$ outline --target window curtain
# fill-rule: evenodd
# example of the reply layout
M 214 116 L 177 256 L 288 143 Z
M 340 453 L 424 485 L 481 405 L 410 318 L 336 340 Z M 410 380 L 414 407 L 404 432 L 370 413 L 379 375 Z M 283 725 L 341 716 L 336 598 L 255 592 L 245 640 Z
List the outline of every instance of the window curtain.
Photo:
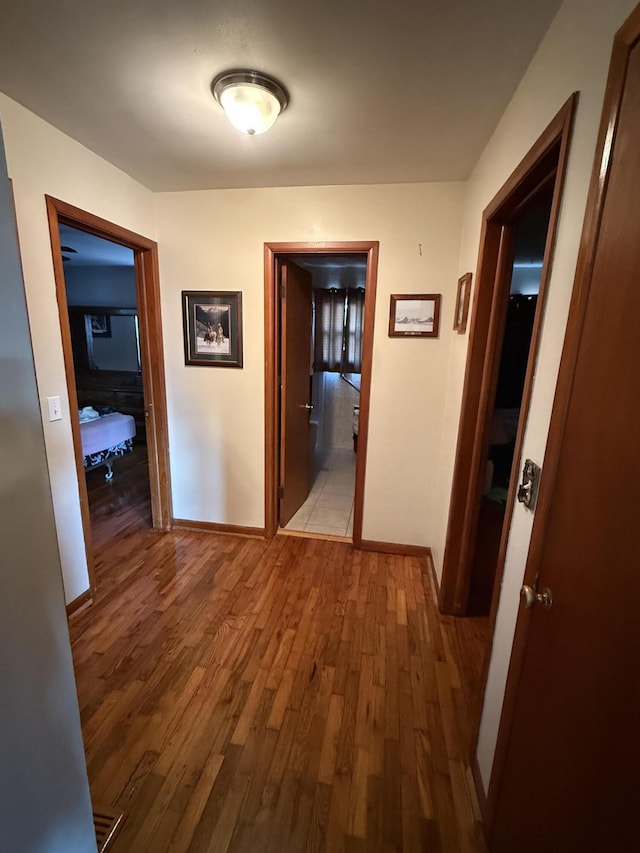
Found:
M 342 289 L 333 288 L 328 290 L 314 290 L 315 308 L 315 329 L 314 368 L 315 372 L 361 373 L 361 364 L 362 337 L 364 314 L 364 288 Z
M 345 328 L 345 334 L 344 357 L 342 371 L 348 373 L 361 373 L 363 326 L 364 320 L 364 306 L 365 292 L 363 288 L 354 288 L 347 291 L 347 304 Z

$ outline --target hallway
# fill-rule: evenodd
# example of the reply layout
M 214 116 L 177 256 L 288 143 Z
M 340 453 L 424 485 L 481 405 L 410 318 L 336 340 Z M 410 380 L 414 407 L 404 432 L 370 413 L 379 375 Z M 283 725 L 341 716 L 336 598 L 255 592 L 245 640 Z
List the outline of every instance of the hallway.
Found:
M 70 620 L 86 756 L 94 805 L 112 806 L 128 815 L 112 851 L 308 851 L 484 851 L 468 782 L 469 704 L 459 676 L 470 664 L 461 660 L 456 620 L 438 615 L 426 565 L 423 559 L 360 552 L 341 542 L 281 535 L 270 541 L 190 532 L 154 533 L 134 507 L 129 525 L 114 498 L 114 537 L 108 541 L 109 514 L 99 517 L 98 603 Z

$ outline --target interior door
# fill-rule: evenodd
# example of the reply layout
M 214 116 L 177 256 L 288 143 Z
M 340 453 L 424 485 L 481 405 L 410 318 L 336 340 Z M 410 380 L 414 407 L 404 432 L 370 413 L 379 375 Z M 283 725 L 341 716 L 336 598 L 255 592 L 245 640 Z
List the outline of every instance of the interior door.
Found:
M 309 494 L 309 475 L 310 459 L 309 436 L 311 381 L 312 303 L 312 282 L 310 273 L 289 260 L 280 260 L 279 265 L 281 317 L 281 405 L 280 428 L 280 498 L 279 521 L 281 526 L 286 525 L 304 502 Z
M 563 431 L 553 451 L 558 464 L 552 486 L 544 496 L 545 508 L 538 548 L 535 527 L 526 581 L 540 593 L 548 586 L 554 600 L 549 610 L 541 602 L 521 611 L 517 637 L 526 636 L 510 734 L 501 729 L 499 750 L 504 748 L 504 769 L 498 791 L 490 847 L 493 853 L 579 853 L 640 850 L 640 823 L 638 819 L 640 748 L 640 562 L 637 549 L 640 526 L 640 346 L 637 324 L 640 319 L 640 47 L 635 43 L 630 52 L 591 277 L 580 294 L 569 325 L 569 334 L 580 334 L 576 358 L 561 368 L 560 380 L 569 391 L 560 400 L 568 400 Z M 637 37 L 640 33 L 640 15 L 636 14 Z M 560 417 L 556 401 L 554 424 Z M 619 62 L 615 74 L 622 80 Z

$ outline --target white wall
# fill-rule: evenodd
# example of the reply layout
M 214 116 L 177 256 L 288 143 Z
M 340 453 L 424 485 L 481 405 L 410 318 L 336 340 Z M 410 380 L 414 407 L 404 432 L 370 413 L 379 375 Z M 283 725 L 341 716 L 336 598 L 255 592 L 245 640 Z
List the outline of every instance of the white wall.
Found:
M 265 242 L 380 240 L 368 459 L 365 490 L 363 537 L 374 540 L 430 546 L 436 533 L 434 509 L 441 498 L 434 473 L 438 463 L 447 367 L 451 342 L 460 240 L 462 184 L 442 183 L 420 185 L 316 187 L 165 193 L 157 196 L 157 206 L 174 514 L 177 518 L 260 527 L 264 525 L 264 280 L 263 247 Z M 239 290 L 243 292 L 244 366 L 243 370 L 184 366 L 180 290 Z M 443 293 L 440 339 L 390 339 L 387 335 L 390 293 Z
M 39 393 L 43 414 L 46 447 L 67 603 L 88 589 L 88 581 L 75 466 L 50 243 L 44 196 L 48 194 L 153 239 L 155 235 L 153 197 L 151 192 L 105 161 L 13 101 L 0 93 L 0 121 L 4 130 L 9 175 L 13 181 L 19 237 Z M 61 395 L 64 419 L 51 423 L 45 418 L 46 396 Z
M 466 187 L 463 236 L 459 272 L 476 269 L 482 211 L 573 91 L 580 90 L 580 94 L 559 225 L 530 413 L 522 454 L 542 464 L 572 287 L 584 211 L 614 34 L 633 8 L 636 0 L 566 0 L 549 30 Z M 518 503 L 514 512 L 478 747 L 478 757 L 485 787 L 490 777 L 519 600 L 519 596 L 534 517 Z M 467 339 L 454 340 L 449 368 L 450 381 L 442 453 L 442 484 L 450 486 Z M 439 540 L 432 542 L 439 565 L 443 553 L 448 506 L 443 502 Z

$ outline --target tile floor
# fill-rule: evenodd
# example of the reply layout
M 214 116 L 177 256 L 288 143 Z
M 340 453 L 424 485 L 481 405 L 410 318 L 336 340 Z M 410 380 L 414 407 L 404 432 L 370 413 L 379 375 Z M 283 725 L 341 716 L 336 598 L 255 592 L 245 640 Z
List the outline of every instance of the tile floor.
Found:
M 356 453 L 351 449 L 335 448 L 323 448 L 316 451 L 313 484 L 308 498 L 284 529 L 290 530 L 329 534 L 349 537 L 353 536 L 353 511 L 355 484 Z

